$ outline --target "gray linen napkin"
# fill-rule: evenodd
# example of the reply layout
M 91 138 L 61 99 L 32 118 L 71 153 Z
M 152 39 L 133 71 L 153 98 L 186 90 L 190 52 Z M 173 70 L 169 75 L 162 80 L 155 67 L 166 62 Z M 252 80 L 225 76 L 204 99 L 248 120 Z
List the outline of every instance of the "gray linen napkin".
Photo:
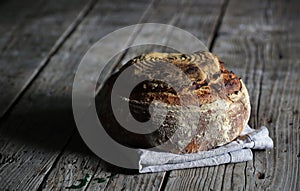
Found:
M 253 155 L 251 149 L 266 149 L 273 148 L 273 142 L 269 135 L 268 129 L 264 126 L 258 129 L 253 129 L 247 125 L 244 129 L 240 136 L 235 140 L 223 146 L 207 151 L 202 151 L 197 153 L 189 154 L 174 154 L 165 152 L 161 152 L 139 149 L 140 154 L 139 167 L 139 173 L 155 172 L 189 168 L 197 167 L 212 166 L 228 163 L 232 163 L 243 162 L 248 161 L 253 159 Z

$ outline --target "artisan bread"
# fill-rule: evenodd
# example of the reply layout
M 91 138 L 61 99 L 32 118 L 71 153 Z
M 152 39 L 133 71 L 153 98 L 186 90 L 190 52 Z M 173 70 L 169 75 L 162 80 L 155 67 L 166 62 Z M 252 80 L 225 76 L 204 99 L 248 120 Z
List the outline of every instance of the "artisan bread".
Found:
M 250 113 L 250 106 L 248 93 L 246 88 L 240 77 L 225 69 L 224 64 L 213 54 L 209 52 L 204 51 L 192 54 L 170 53 L 160 53 L 156 52 L 141 55 L 131 60 L 120 69 L 120 71 L 115 73 L 108 78 L 104 84 L 97 98 L 97 109 L 99 118 L 105 129 L 111 137 L 121 144 L 129 147 L 138 148 L 157 148 L 164 151 L 182 154 L 208 150 L 228 143 L 236 138 L 241 132 L 248 121 Z M 130 96 L 118 95 L 114 95 L 122 102 L 126 102 L 130 108 L 130 113 L 124 113 L 121 115 L 125 118 L 130 115 L 140 122 L 144 122 L 152 118 L 152 124 L 158 128 L 151 133 L 145 134 L 140 134 L 132 132 L 122 127 L 114 115 L 111 105 L 112 90 L 116 81 L 122 72 L 129 67 L 133 67 L 132 74 L 132 78 L 139 77 L 145 77 L 148 79 L 138 84 L 131 92 Z M 170 69 L 170 64 L 183 72 L 180 72 Z M 160 74 L 165 80 L 156 80 L 157 74 Z M 149 109 L 151 107 L 155 109 L 155 114 L 152 115 Z M 176 88 L 171 86 L 175 84 Z M 156 120 L 161 118 L 165 120 Z

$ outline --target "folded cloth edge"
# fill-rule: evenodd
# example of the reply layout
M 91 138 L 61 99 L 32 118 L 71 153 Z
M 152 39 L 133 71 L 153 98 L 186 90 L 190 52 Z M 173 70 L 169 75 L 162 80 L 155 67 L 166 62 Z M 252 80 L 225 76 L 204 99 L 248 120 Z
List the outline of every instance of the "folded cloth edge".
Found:
M 196 167 L 211 166 L 228 163 L 244 162 L 247 161 L 252 160 L 253 156 L 251 149 L 262 149 L 273 148 L 273 142 L 269 135 L 268 129 L 264 126 L 256 130 L 247 125 L 241 134 L 242 136 L 231 142 L 218 148 L 207 151 L 202 151 L 197 153 L 187 154 L 176 154 L 164 152 L 160 152 L 142 149 L 139 149 L 140 157 L 139 164 L 139 173 L 151 172 L 155 172 Z
M 182 163 L 166 164 L 154 165 L 146 166 L 142 166 L 139 170 L 140 173 L 155 172 L 184 169 L 198 167 L 216 166 L 217 165 L 229 163 L 233 163 L 244 162 L 252 160 L 253 156 L 251 149 L 242 149 L 240 150 L 231 152 L 221 155 L 211 157 L 198 160 L 184 162 Z M 241 157 L 242 154 L 245 157 Z

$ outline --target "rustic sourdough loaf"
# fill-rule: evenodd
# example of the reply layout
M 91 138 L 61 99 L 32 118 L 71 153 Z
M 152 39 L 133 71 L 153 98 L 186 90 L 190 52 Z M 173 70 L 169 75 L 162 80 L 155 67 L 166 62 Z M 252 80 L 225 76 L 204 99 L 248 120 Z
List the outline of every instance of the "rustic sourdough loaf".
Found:
M 209 52 L 204 51 L 192 54 L 170 53 L 155 53 L 144 54 L 131 60 L 126 64 L 117 72 L 108 78 L 96 99 L 103 104 L 97 104 L 97 108 L 100 120 L 106 130 L 114 140 L 126 146 L 137 148 L 151 148 L 155 147 L 161 150 L 174 153 L 190 153 L 207 150 L 226 144 L 236 138 L 241 132 L 243 128 L 247 123 L 250 115 L 250 106 L 248 93 L 244 84 L 240 78 L 232 72 L 226 70 L 222 62 L 213 54 Z M 148 79 L 138 84 L 131 92 L 129 97 L 122 95 L 116 95 L 120 102 L 126 102 L 129 106 L 131 114 L 123 112 L 124 119 L 130 114 L 137 120 L 143 122 L 148 121 L 151 117 L 151 123 L 158 128 L 151 133 L 145 134 L 134 133 L 122 127 L 114 115 L 111 106 L 111 93 L 115 82 L 121 73 L 130 66 L 133 67 L 131 78 L 145 77 Z M 171 65 L 177 67 L 181 72 L 176 71 L 169 67 Z M 149 111 L 150 106 L 155 113 Z M 175 83 L 176 88 L 172 87 Z M 122 114 L 122 108 L 119 109 Z

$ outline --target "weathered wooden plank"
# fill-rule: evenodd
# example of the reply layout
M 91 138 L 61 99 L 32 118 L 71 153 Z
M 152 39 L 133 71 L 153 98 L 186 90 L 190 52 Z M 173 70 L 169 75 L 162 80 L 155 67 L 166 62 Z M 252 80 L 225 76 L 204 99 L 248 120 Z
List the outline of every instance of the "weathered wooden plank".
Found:
M 92 1 L 76 0 L 77 1 L 64 0 L 59 2 L 49 1 L 30 0 L 29 2 L 12 0 L 4 3 L 0 11 L 0 58 L 0 116 L 1 118 L 14 102 L 22 93 L 39 72 L 47 63 L 52 55 L 60 46 L 73 29 L 77 26 L 78 22 L 84 15 Z
M 171 173 L 169 181 L 173 181 L 172 185 L 167 183 L 166 190 L 179 188 L 176 186 L 186 187 L 203 190 L 235 189 L 242 188 L 251 189 L 256 184 L 256 188 L 279 188 L 296 190 L 299 186 L 297 179 L 299 175 L 299 162 L 294 157 L 299 151 L 299 128 L 299 116 L 294 108 L 299 108 L 299 89 L 295 88 L 298 77 L 299 65 L 295 48 L 299 47 L 296 35 L 288 35 L 288 45 L 282 47 L 282 43 L 278 43 L 276 35 L 267 28 L 263 28 L 263 32 L 268 34 L 260 39 L 256 39 L 258 29 L 249 27 L 245 36 L 239 37 L 243 31 L 229 35 L 221 28 L 220 38 L 214 51 L 219 52 L 224 60 L 232 64 L 231 68 L 240 73 L 246 80 L 252 95 L 251 99 L 255 100 L 254 105 L 265 102 L 274 104 L 274 108 L 281 108 L 274 111 L 272 107 L 264 106 L 254 107 L 261 118 L 256 120 L 256 112 L 252 112 L 254 116 L 250 123 L 254 126 L 270 122 L 275 123 L 273 127 L 277 131 L 272 131 L 272 136 L 278 138 L 277 143 L 284 143 L 284 147 L 271 154 L 262 152 L 262 159 L 267 158 L 267 164 L 256 159 L 251 163 L 232 165 L 224 165 L 217 167 L 194 169 L 187 171 L 179 171 L 184 178 L 184 182 L 180 180 L 175 171 Z M 21 178 L 15 173 L 17 168 L 7 167 L 20 165 L 19 171 L 23 173 L 27 170 L 35 177 L 37 168 L 41 169 L 42 176 L 49 171 L 62 145 L 66 144 L 68 135 L 74 128 L 74 124 L 71 124 L 72 118 L 69 106 L 70 100 L 71 75 L 75 70 L 76 62 L 80 59 L 85 48 L 89 46 L 85 41 L 93 42 L 98 37 L 98 33 L 91 37 L 82 32 L 73 34 L 72 42 L 67 42 L 62 49 L 71 52 L 62 52 L 52 58 L 53 67 L 49 66 L 34 85 L 34 90 L 29 90 L 25 97 L 8 118 L 9 122 L 2 122 L 3 128 L 0 140 L 3 145 L 0 152 L 5 151 L 1 160 L 0 173 L 13 172 L 8 178 L 3 175 L 5 181 Z M 70 160 L 75 160 L 74 166 L 68 166 L 72 174 L 66 171 L 56 169 L 50 172 L 58 173 L 53 175 L 55 183 L 48 181 L 46 186 L 60 185 L 62 189 L 70 183 L 74 183 L 86 173 L 96 171 L 92 168 L 97 164 L 100 168 L 106 165 L 98 164 L 97 160 L 89 153 L 84 153 L 86 148 L 79 149 L 75 146 L 68 146 L 61 160 L 57 161 L 57 166 L 64 167 L 63 162 Z M 145 188 L 144 182 L 157 184 L 162 178 L 155 174 L 145 175 L 131 175 L 121 174 L 120 170 L 116 169 L 120 174 L 113 176 L 109 182 L 98 184 L 91 182 L 87 189 L 98 189 L 117 188 L 132 189 Z M 78 28 L 83 31 L 87 29 L 94 30 L 93 26 L 103 22 L 103 20 L 91 19 Z M 40 184 L 35 179 L 32 183 L 30 177 L 25 187 L 21 185 L 18 189 L 36 188 Z M 291 158 L 292 167 L 285 163 L 278 169 L 273 171 L 273 167 L 287 157 Z M 112 170 L 99 169 L 93 177 L 101 177 Z M 282 130 L 280 125 L 289 124 L 290 119 L 293 124 L 289 132 Z M 268 73 L 266 63 L 277 63 L 279 67 L 275 72 L 272 64 L 268 66 L 272 72 Z M 264 45 L 265 36 L 276 43 L 269 45 Z M 271 86 L 261 86 L 261 81 L 270 81 Z M 287 136 L 291 137 L 291 149 L 285 141 Z M 66 72 L 65 76 L 56 76 L 60 70 Z M 106 28 L 105 33 L 114 30 L 114 26 Z M 39 144 L 42 148 L 30 149 L 30 143 L 34 147 Z M 262 96 L 258 96 L 259 92 L 252 93 L 259 87 Z M 77 143 L 78 138 L 75 137 L 70 144 Z M 15 139 L 15 142 L 7 144 L 8 139 Z M 54 141 L 53 145 L 48 145 L 51 137 Z M 31 128 L 21 130 L 17 129 L 26 126 Z M 246 59 L 246 66 L 239 64 Z M 291 34 L 297 34 L 298 30 L 294 29 Z M 45 157 L 49 157 L 49 163 L 45 162 Z M 275 174 L 273 179 L 265 178 Z M 239 11 L 230 4 L 231 9 Z M 265 63 L 256 66 L 256 62 Z M 32 158 L 32 151 L 37 154 Z M 40 158 L 40 165 L 35 159 Z M 272 156 L 274 160 L 264 156 Z M 281 174 L 288 175 L 284 179 Z M 6 186 L 11 190 L 15 187 Z M 284 84 L 279 80 L 284 78 Z M 56 179 L 66 177 L 66 180 Z M 239 26 L 240 22 L 232 26 Z M 63 84 L 56 86 L 63 80 Z M 60 129 L 63 125 L 67 129 Z M 60 130 L 61 134 L 54 133 Z M 256 176 L 262 179 L 255 180 Z M 252 9 L 253 5 L 246 8 Z M 280 5 L 276 9 L 281 10 Z M 290 118 L 290 114 L 296 116 Z M 276 32 L 282 33 L 281 29 Z M 34 166 L 30 163 L 35 161 Z M 262 3 L 263 7 L 268 5 Z M 265 168 L 267 172 L 261 171 Z M 262 18 L 262 23 L 266 22 Z M 222 51 L 227 50 L 227 54 Z M 260 72 L 264 68 L 264 73 Z M 53 112 L 48 108 L 53 108 Z M 23 167 L 28 164 L 28 168 Z M 36 187 L 31 186 L 36 183 Z M 283 61 L 278 62 L 279 58 Z M 278 40 L 287 40 L 283 38 Z
M 77 67 L 86 50 L 95 42 L 108 33 L 121 27 L 136 23 L 144 12 L 150 2 L 144 1 L 136 1 L 124 2 L 111 1 L 99 2 L 88 17 L 65 42 L 58 52 L 52 56 L 50 62 L 37 78 L 7 117 L 1 122 L 0 135 L 0 151 L 1 155 L 0 170 L 0 190 L 35 190 L 39 188 L 52 189 L 63 189 L 80 178 L 85 178 L 80 176 L 90 171 L 94 172 L 99 160 L 89 153 L 85 154 L 82 150 L 89 151 L 85 148 L 77 148 L 76 144 L 78 140 L 78 138 L 71 142 L 71 147 L 65 148 L 65 146 L 76 130 L 72 113 L 71 96 L 72 84 Z M 62 156 L 66 165 L 64 169 L 57 171 L 62 179 L 48 180 L 49 184 L 40 185 L 45 177 L 51 169 L 63 149 L 70 153 Z M 126 18 L 122 19 L 125 14 Z
M 0 4 L 0 52 L 2 52 L 9 44 L 9 43 L 12 39 L 12 37 L 14 33 L 18 27 L 24 20 L 24 18 L 29 17 L 31 13 L 36 13 L 37 9 L 38 9 L 42 6 L 42 1 L 40 0 L 30 0 L 26 3 L 15 0 L 10 0 L 12 1 L 1 1 Z
M 220 0 L 206 1 L 170 1 L 166 0 L 159 3 L 159 5 L 154 4 L 155 9 L 152 15 L 154 16 L 149 17 L 147 22 L 152 23 L 162 23 L 166 24 L 173 25 L 189 32 L 194 35 L 200 40 L 209 48 L 216 33 L 214 33 L 217 29 L 220 18 L 219 18 L 222 13 L 222 8 L 226 3 Z M 130 59 L 137 55 L 147 52 L 152 51 L 170 51 L 166 47 L 146 46 L 135 48 L 130 48 L 126 53 L 120 62 L 121 62 L 120 66 L 126 63 Z M 167 32 L 162 32 L 161 37 L 163 43 L 168 47 L 168 37 Z M 154 38 L 150 31 L 140 30 L 146 34 L 149 33 L 145 38 L 149 39 Z M 198 31 L 200 27 L 201 31 Z
M 74 186 L 78 186 L 81 182 L 76 180 L 83 179 L 88 176 L 87 181 L 93 183 L 92 185 L 95 185 L 100 188 L 106 185 L 104 181 L 98 184 L 95 177 L 100 178 L 104 178 L 105 182 L 110 174 L 110 173 L 104 171 L 99 169 L 100 175 L 93 176 L 90 172 L 94 172 L 98 167 L 99 159 L 95 156 L 89 150 L 81 140 L 79 134 L 75 134 L 69 145 L 65 150 L 64 154 L 60 158 L 54 170 L 49 175 L 45 177 L 45 181 L 40 188 L 47 190 L 64 190 L 69 187 Z M 88 185 L 87 183 L 78 190 L 84 190 Z
M 264 152 L 255 152 L 255 157 L 253 161 L 246 164 L 245 169 L 246 189 L 266 189 L 269 187 L 267 182 L 272 181 L 276 176 L 274 176 L 283 164 L 276 164 L 278 159 L 274 153 L 279 152 L 284 159 L 287 155 L 281 151 L 286 142 L 287 134 L 276 142 L 278 135 L 274 134 L 278 129 L 286 133 L 290 128 L 285 121 L 289 115 L 284 116 L 279 123 L 269 123 L 282 115 L 278 110 L 282 98 L 292 96 L 291 100 L 299 96 L 299 89 L 293 86 L 298 93 L 285 92 L 283 77 L 291 72 L 287 68 L 288 62 L 294 62 L 290 70 L 297 70 L 297 64 L 284 51 L 289 51 L 288 45 L 285 40 L 290 36 L 289 31 L 292 25 L 297 25 L 295 19 L 288 19 L 292 15 L 297 13 L 290 11 L 292 6 L 298 6 L 294 3 L 284 3 L 279 1 L 275 2 L 274 1 L 263 4 L 256 2 L 251 6 L 247 5 L 243 6 L 238 4 L 233 4 L 232 8 L 238 6 L 242 7 L 247 12 L 256 12 L 253 10 L 261 10 L 255 14 L 259 18 L 254 19 L 250 22 L 243 25 L 244 29 L 239 31 L 240 38 L 228 40 L 236 40 L 236 43 L 232 43 L 233 47 L 237 47 L 240 43 L 244 48 L 245 54 L 241 54 L 240 58 L 244 57 L 248 63 L 243 72 L 246 76 L 250 92 L 252 103 L 252 117 L 250 123 L 252 126 L 257 127 L 264 124 L 269 126 L 271 135 L 275 140 L 275 150 Z M 277 189 L 282 190 L 292 190 L 291 188 L 287 189 L 280 186 L 268 188 L 271 190 Z M 294 156 L 293 158 L 282 160 L 285 164 L 298 159 Z M 284 171 L 277 176 L 277 181 L 281 181 L 285 175 Z M 272 99 L 277 100 L 278 105 L 271 103 Z M 241 59 L 231 61 L 235 63 Z M 281 58 L 286 55 L 285 61 Z M 290 147 L 298 147 L 295 145 L 290 145 Z M 280 86 L 274 85 L 280 82 Z M 300 177 L 296 173 L 294 177 Z M 292 41 L 294 44 L 299 42 Z M 296 77 L 290 83 L 296 80 Z M 234 12 L 237 14 L 242 12 Z
M 249 123 L 252 127 L 257 128 L 262 125 L 269 127 L 270 134 L 274 141 L 275 149 L 266 151 L 255 151 L 254 160 L 246 163 L 224 165 L 208 168 L 198 168 L 192 174 L 190 170 L 172 171 L 165 190 L 177 190 L 188 184 L 191 190 L 299 190 L 299 152 L 299 102 L 300 88 L 296 85 L 299 80 L 299 64 L 295 53 L 299 48 L 299 20 L 295 19 L 299 9 L 299 3 L 292 1 L 287 2 L 283 1 L 245 1 L 231 0 L 226 11 L 213 51 L 227 64 L 228 68 L 242 76 L 249 90 L 252 107 L 251 119 Z M 200 183 L 187 182 L 187 180 L 201 179 Z

